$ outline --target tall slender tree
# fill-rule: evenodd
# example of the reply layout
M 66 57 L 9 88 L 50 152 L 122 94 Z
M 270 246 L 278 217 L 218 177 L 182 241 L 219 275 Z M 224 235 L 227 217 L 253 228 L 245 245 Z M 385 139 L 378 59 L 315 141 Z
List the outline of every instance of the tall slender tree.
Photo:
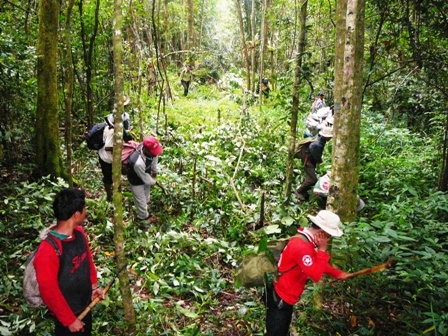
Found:
M 63 65 L 64 96 L 65 118 L 65 137 L 66 159 L 66 169 L 69 186 L 73 187 L 73 180 L 71 171 L 72 161 L 72 152 L 71 148 L 72 136 L 72 110 L 74 78 L 74 71 L 71 47 L 71 15 L 74 4 L 74 0 L 68 0 L 65 18 L 65 24 L 63 32 L 64 47 L 62 53 L 63 57 L 62 61 Z
M 241 7 L 240 2 L 239 0 L 235 0 L 234 2 L 235 4 L 236 12 L 239 25 L 240 33 L 241 46 L 243 55 L 246 72 L 246 89 L 250 91 L 251 85 L 251 79 L 250 62 L 248 53 L 248 49 L 246 45 L 246 41 L 245 34 L 244 25 Z
M 286 176 L 285 199 L 289 201 L 292 188 L 294 164 L 294 156 L 296 143 L 299 106 L 299 95 L 301 82 L 302 66 L 302 60 L 305 49 L 306 39 L 305 41 L 306 26 L 307 10 L 308 0 L 303 0 L 300 6 L 300 28 L 298 44 L 298 52 L 296 56 L 296 65 L 294 83 L 292 97 L 293 98 L 291 110 L 290 139 L 287 162 L 286 163 Z
M 352 221 L 356 215 L 359 162 L 359 154 L 362 96 L 362 70 L 364 50 L 364 22 L 365 0 L 352 0 L 347 3 L 345 19 L 344 55 L 336 54 L 338 58 L 343 56 L 343 70 L 335 75 L 343 77 L 335 82 L 343 87 L 335 102 L 336 110 L 333 142 L 332 165 L 332 178 L 327 207 L 337 212 L 342 221 Z M 338 0 L 339 12 L 345 5 L 346 0 Z M 339 18 L 337 23 L 341 24 L 344 21 Z
M 122 0 L 114 0 L 113 38 L 114 79 L 114 89 L 115 93 L 114 104 L 114 137 L 113 160 L 113 167 L 112 171 L 113 179 L 113 201 L 115 209 L 114 216 L 114 234 L 115 252 L 118 269 L 121 269 L 126 263 L 126 259 L 124 250 L 125 246 L 124 233 L 122 195 L 120 191 L 121 175 L 121 157 L 123 137 L 123 122 L 121 116 L 124 110 L 123 79 L 122 52 Z M 119 274 L 120 286 L 120 291 L 122 296 L 125 318 L 130 328 L 135 324 L 135 315 L 129 283 L 128 272 L 122 272 Z
M 60 177 L 64 175 L 60 145 L 59 134 L 58 98 L 57 75 L 57 51 L 58 29 L 58 17 L 60 9 L 59 1 L 55 0 L 41 0 L 39 8 L 39 30 L 37 48 L 38 57 L 37 62 L 37 81 L 38 85 L 37 96 L 36 125 L 36 159 L 37 167 L 35 173 L 36 176 L 44 176 L 49 174 L 55 177 Z
M 88 125 L 89 130 L 94 123 L 93 89 L 92 85 L 93 71 L 93 58 L 96 38 L 97 36 L 99 24 L 99 20 L 100 0 L 96 0 L 95 3 L 94 22 L 92 32 L 89 39 L 88 38 L 83 20 L 84 16 L 83 7 L 84 0 L 80 0 L 78 4 L 79 12 L 81 20 L 81 37 L 83 48 L 83 56 L 85 71 L 85 86 L 86 90 L 85 94 L 87 115 Z
M 194 49 L 195 45 L 195 41 L 194 20 L 194 1 L 192 0 L 187 0 L 188 16 L 187 23 L 188 21 L 188 29 L 187 44 L 187 48 L 191 51 Z

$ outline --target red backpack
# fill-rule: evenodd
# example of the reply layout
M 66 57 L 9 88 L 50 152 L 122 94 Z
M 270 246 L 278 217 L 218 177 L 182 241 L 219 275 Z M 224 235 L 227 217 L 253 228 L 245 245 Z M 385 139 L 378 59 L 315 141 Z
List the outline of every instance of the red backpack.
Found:
M 128 162 L 131 155 L 137 150 L 140 145 L 140 143 L 131 140 L 127 142 L 123 143 L 121 158 L 122 166 L 122 174 L 125 176 L 128 170 Z

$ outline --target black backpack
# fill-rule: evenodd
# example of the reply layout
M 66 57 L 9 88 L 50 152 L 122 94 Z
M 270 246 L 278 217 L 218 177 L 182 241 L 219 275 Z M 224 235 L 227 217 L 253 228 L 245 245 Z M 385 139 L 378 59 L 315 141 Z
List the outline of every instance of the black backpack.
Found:
M 92 150 L 98 150 L 102 148 L 105 144 L 103 140 L 103 134 L 104 130 L 108 123 L 104 122 L 100 123 L 93 126 L 90 131 L 85 134 L 85 138 L 87 143 L 87 147 Z

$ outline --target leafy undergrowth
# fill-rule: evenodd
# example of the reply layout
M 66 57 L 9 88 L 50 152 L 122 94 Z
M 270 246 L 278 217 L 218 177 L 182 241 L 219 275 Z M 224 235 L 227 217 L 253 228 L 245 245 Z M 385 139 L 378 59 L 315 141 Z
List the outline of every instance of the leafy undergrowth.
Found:
M 152 189 L 150 210 L 159 220 L 145 231 L 134 219 L 132 196 L 124 178 L 122 188 L 127 256 L 137 322 L 129 331 L 126 326 L 117 282 L 110 290 L 106 300 L 94 308 L 94 335 L 262 335 L 264 330 L 264 307 L 260 300 L 261 289 L 235 289 L 233 273 L 244 251 L 256 246 L 264 231 L 255 231 L 260 218 L 261 194 L 265 193 L 265 226 L 272 236 L 285 236 L 294 232 L 296 227 L 306 224 L 306 214 L 317 210 L 314 200 L 302 206 L 292 202 L 284 207 L 283 188 L 288 126 L 286 110 L 268 101 L 262 109 L 254 107 L 241 111 L 232 95 L 219 96 L 217 92 L 202 92 L 199 87 L 187 98 L 179 99 L 169 111 L 167 126 L 160 138 L 165 149 L 160 162 L 159 186 Z M 448 275 L 446 260 L 448 207 L 446 195 L 434 191 L 437 172 L 433 151 L 420 152 L 421 146 L 431 146 L 431 142 L 402 130 L 382 128 L 384 123 L 365 114 L 361 142 L 360 195 L 367 203 L 356 222 L 344 224 L 345 235 L 334 241 L 332 249 L 333 263 L 345 270 L 356 271 L 395 258 L 395 266 L 385 272 L 361 276 L 345 282 L 326 281 L 324 285 L 309 285 L 296 309 L 291 330 L 295 335 L 445 335 L 447 330 L 446 286 Z M 33 183 L 27 179 L 26 168 L 14 171 L 2 170 L 3 181 L 0 230 L 0 245 L 3 256 L 0 260 L 0 334 L 5 335 L 51 335 L 52 324 L 45 309 L 30 309 L 21 297 L 21 278 L 26 257 L 37 245 L 37 233 L 53 221 L 51 202 L 56 191 L 64 185 L 63 181 L 50 181 L 47 177 Z M 86 227 L 103 287 L 115 273 L 113 237 L 113 208 L 105 201 L 96 155 L 81 145 L 75 154 L 75 182 L 87 191 L 89 219 Z M 295 184 L 300 184 L 302 171 L 296 170 Z M 210 107 L 205 96 L 213 101 Z

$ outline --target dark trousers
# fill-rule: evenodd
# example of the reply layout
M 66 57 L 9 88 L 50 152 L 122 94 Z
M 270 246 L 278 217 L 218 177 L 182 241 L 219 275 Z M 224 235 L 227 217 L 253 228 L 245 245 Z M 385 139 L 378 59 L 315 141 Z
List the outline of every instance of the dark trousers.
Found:
M 103 176 L 103 183 L 108 185 L 112 185 L 112 164 L 104 162 L 99 156 L 99 160 Z
M 316 173 L 316 166 L 309 161 L 306 161 L 304 165 L 305 178 L 300 187 L 296 190 L 296 194 L 300 194 L 301 195 L 307 200 L 309 197 L 308 193 L 310 189 L 312 189 L 317 182 L 318 180 Z
M 187 81 L 181 80 L 181 83 L 184 89 L 184 96 L 187 96 L 189 88 L 190 82 L 191 81 Z
M 64 327 L 56 318 L 55 321 L 55 336 L 91 336 L 92 334 L 92 315 L 90 311 L 84 318 L 82 321 L 85 325 L 84 326 L 84 332 L 80 332 L 72 333 L 69 329 L 68 327 Z
M 293 306 L 285 302 L 279 297 L 275 291 L 272 286 L 271 286 L 266 289 L 264 297 L 265 302 L 266 306 L 266 332 L 265 336 L 289 336 L 289 329 L 292 318 L 293 310 Z

